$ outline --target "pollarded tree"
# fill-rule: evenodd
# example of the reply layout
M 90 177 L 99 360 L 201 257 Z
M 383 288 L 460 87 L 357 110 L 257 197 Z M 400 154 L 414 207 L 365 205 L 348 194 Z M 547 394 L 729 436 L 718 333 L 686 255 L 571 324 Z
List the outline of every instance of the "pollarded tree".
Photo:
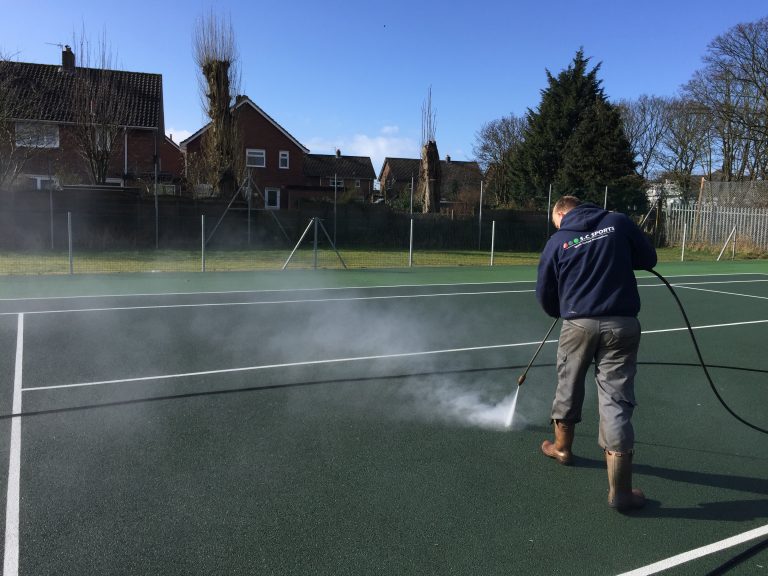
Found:
M 526 117 L 528 125 L 524 140 L 509 159 L 512 185 L 512 195 L 519 206 L 541 207 L 546 205 L 548 189 L 551 183 L 558 194 L 575 194 L 586 200 L 602 204 L 606 185 L 609 190 L 608 207 L 623 210 L 644 208 L 646 203 L 642 188 L 642 179 L 637 176 L 633 152 L 626 137 L 618 108 L 607 100 L 597 75 L 600 65 L 588 70 L 589 60 L 580 49 L 571 64 L 556 77 L 547 71 L 548 87 L 542 91 L 542 98 L 537 110 L 528 110 Z
M 193 49 L 195 61 L 199 70 L 199 85 L 205 111 L 210 120 L 210 128 L 204 137 L 204 151 L 199 159 L 206 165 L 199 171 L 211 174 L 211 184 L 216 192 L 224 196 L 230 196 L 237 187 L 239 153 L 239 140 L 232 110 L 240 86 L 239 56 L 233 28 L 230 20 L 224 20 L 212 12 L 198 20 L 193 35 Z

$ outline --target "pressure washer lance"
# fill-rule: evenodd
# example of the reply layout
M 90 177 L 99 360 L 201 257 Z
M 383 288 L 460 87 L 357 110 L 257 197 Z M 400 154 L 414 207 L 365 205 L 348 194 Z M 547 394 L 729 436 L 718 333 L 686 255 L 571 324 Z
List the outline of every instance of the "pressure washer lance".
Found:
M 524 382 L 526 378 L 528 372 L 539 353 L 553 330 L 559 319 L 556 317 L 546 334 L 542 341 L 539 345 L 532 358 L 528 364 L 524 372 L 518 379 L 518 386 L 521 386 Z

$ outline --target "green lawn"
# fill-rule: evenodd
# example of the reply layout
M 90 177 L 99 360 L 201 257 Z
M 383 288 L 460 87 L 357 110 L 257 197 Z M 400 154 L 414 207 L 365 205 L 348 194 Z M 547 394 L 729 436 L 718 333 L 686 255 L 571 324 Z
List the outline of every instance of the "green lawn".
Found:
M 76 252 L 73 256 L 72 273 L 151 272 L 195 272 L 203 270 L 203 260 L 200 251 L 180 250 L 146 250 L 142 251 Z M 290 250 L 244 250 L 240 251 L 207 251 L 205 261 L 205 271 L 239 271 L 281 269 L 290 256 Z M 36 252 L 0 252 L 0 274 L 69 274 L 70 262 L 67 252 L 40 251 Z M 342 249 L 340 253 L 347 268 L 404 268 L 409 266 L 409 256 L 406 250 Z M 444 251 L 420 250 L 413 253 L 412 266 L 491 266 L 490 252 L 467 250 Z M 493 266 L 530 265 L 538 263 L 539 252 L 495 252 Z M 295 252 L 288 265 L 289 269 L 315 267 L 315 259 L 311 249 L 302 249 Z M 684 261 L 715 261 L 720 253 L 718 249 L 686 249 Z M 341 262 L 332 250 L 318 250 L 316 265 L 320 268 L 342 268 Z M 681 248 L 658 248 L 659 262 L 680 262 Z M 768 253 L 737 252 L 736 260 L 768 259 Z M 732 259 L 731 251 L 726 251 L 720 260 Z

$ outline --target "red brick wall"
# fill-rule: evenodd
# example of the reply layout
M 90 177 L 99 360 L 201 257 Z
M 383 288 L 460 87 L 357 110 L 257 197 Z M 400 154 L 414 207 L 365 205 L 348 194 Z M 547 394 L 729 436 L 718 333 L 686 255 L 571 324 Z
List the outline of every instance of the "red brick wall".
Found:
M 85 159 L 79 154 L 73 126 L 62 125 L 59 129 L 59 147 L 55 149 L 36 149 L 22 171 L 26 174 L 57 176 L 61 183 L 91 183 L 90 173 Z M 128 147 L 127 168 L 129 173 L 154 173 L 154 131 L 144 130 L 129 130 L 127 136 Z M 110 162 L 109 178 L 122 178 L 125 172 L 126 156 L 124 152 L 125 137 L 122 133 L 117 139 Z

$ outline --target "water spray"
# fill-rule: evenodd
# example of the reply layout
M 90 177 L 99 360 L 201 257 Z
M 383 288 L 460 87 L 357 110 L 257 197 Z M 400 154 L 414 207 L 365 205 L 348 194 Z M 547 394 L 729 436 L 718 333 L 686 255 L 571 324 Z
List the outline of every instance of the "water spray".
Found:
M 515 390 L 509 412 L 505 424 L 507 428 L 511 427 L 513 420 L 516 408 L 519 389 L 525 380 L 528 372 L 536 358 L 546 342 L 558 321 L 560 318 L 555 318 L 549 329 L 533 355 L 524 372 L 518 379 L 518 386 Z

